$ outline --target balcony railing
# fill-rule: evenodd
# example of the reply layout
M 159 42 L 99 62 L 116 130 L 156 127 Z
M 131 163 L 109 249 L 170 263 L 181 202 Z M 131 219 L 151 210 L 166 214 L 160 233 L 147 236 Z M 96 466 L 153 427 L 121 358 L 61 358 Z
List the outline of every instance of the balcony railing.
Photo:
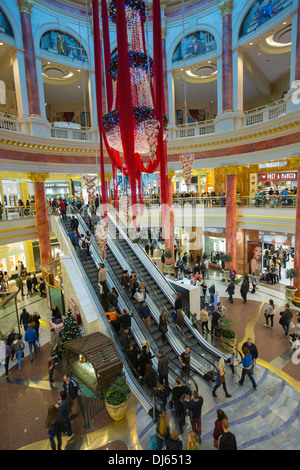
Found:
M 286 103 L 282 100 L 280 100 L 270 105 L 257 108 L 245 112 L 244 121 L 244 126 L 249 126 L 260 123 L 264 122 L 286 115 Z
M 9 115 L 6 113 L 0 113 L 0 129 L 17 132 L 18 130 L 19 132 L 19 127 L 16 116 Z
M 36 211 L 35 204 L 31 204 L 28 206 L 4 206 L 0 207 L 0 221 L 3 220 L 9 220 L 34 217 L 36 216 Z

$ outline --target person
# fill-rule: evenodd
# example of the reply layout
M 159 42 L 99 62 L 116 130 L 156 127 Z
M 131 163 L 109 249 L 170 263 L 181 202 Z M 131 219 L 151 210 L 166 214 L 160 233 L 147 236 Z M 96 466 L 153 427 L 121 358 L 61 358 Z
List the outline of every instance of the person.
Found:
M 203 404 L 203 397 L 198 395 L 198 391 L 195 391 L 194 390 L 192 400 L 189 395 L 186 395 L 185 400 L 187 404 L 186 410 L 188 415 L 190 416 L 191 423 L 192 429 L 196 434 L 200 442 L 201 442 L 201 415 Z
M 79 234 L 78 230 L 79 224 L 79 222 L 77 218 L 74 217 L 76 216 L 72 216 L 71 221 L 71 228 L 78 236 Z
M 151 330 L 151 317 L 150 310 L 145 301 L 143 301 L 138 311 L 140 317 L 147 327 L 150 332 Z
M 234 281 L 230 280 L 229 279 L 228 284 L 226 291 L 228 293 L 229 297 L 229 299 L 228 299 L 230 303 L 233 303 L 233 296 L 235 292 L 235 285 Z
M 232 374 L 234 377 L 235 373 L 235 366 L 236 350 L 234 347 L 231 351 L 231 353 L 230 357 L 228 357 L 226 361 L 227 364 L 231 369 Z
M 187 385 L 182 385 L 181 383 L 181 379 L 177 376 L 175 380 L 175 385 L 172 390 L 172 398 L 174 402 L 175 417 L 178 419 L 178 423 L 180 432 L 181 435 L 183 432 L 183 427 L 185 424 L 185 412 L 184 403 L 181 399 L 183 396 L 185 399 L 185 395 L 190 394 L 190 390 Z
M 257 282 L 256 274 L 253 272 L 251 276 L 252 288 L 251 293 L 254 294 L 256 290 Z
M 139 361 L 138 350 L 135 344 L 136 343 L 131 343 L 128 352 L 127 350 L 127 355 L 129 360 L 133 367 L 137 370 L 139 366 Z
M 204 305 L 203 309 L 200 312 L 200 318 L 202 334 L 204 334 L 206 332 L 204 331 L 205 329 L 207 334 L 208 333 L 210 333 L 208 326 L 209 311 L 208 310 L 207 305 Z
M 257 385 L 253 376 L 252 357 L 250 353 L 250 351 L 248 347 L 244 347 L 243 350 L 244 355 L 243 359 L 239 361 L 243 365 L 242 374 L 240 380 L 236 382 L 241 386 L 243 385 L 246 376 L 247 374 L 252 384 L 252 388 L 253 390 L 257 390 Z
M 37 289 L 38 281 L 35 273 L 32 278 L 33 291 L 36 292 L 37 292 Z
M 145 373 L 144 375 L 139 377 L 143 382 L 145 384 L 152 390 L 154 388 L 156 388 L 157 382 L 157 378 L 155 370 L 153 368 L 151 363 L 147 363 L 145 367 Z
M 120 316 L 119 317 L 119 323 L 122 330 L 127 329 L 129 332 L 130 334 L 131 323 L 131 319 L 133 316 L 132 312 L 130 312 L 125 309 L 123 309 Z
M 35 354 L 39 353 L 38 352 L 37 345 L 38 338 L 36 332 L 33 328 L 31 324 L 30 324 L 28 329 L 26 330 L 24 338 L 25 341 L 28 342 L 30 354 L 30 360 L 33 361 L 33 353 L 32 351 L 34 347 L 34 350 Z
M 56 445 L 54 437 L 55 438 L 56 436 L 57 444 L 57 450 L 61 450 L 62 444 L 62 437 L 61 439 L 62 430 L 63 426 L 61 416 L 60 418 L 58 410 L 54 405 L 50 405 L 48 409 L 48 412 L 46 421 L 46 425 L 48 429 L 48 433 L 51 447 L 52 450 L 56 450 Z
M 159 329 L 162 334 L 162 342 L 165 343 L 167 342 L 167 337 L 166 337 L 169 321 L 168 323 L 167 315 L 165 310 L 162 310 L 159 320 Z
M 224 418 L 222 421 L 223 432 L 219 438 L 219 442 L 218 446 L 219 450 L 237 450 L 237 445 L 235 435 L 229 431 L 229 426 L 228 419 Z
M 74 436 L 74 434 L 72 430 L 70 419 L 71 408 L 70 399 L 66 392 L 64 390 L 60 392 L 59 397 L 60 397 L 59 401 L 55 405 L 58 410 L 59 415 L 66 429 L 66 431 L 68 436 L 67 441 L 68 443 Z
M 130 281 L 130 285 L 132 298 L 134 298 L 134 295 L 139 286 L 139 283 L 134 271 L 131 272 Z
M 219 335 L 218 330 L 218 326 L 222 315 L 221 314 L 218 310 L 218 308 L 216 308 L 212 314 L 211 317 L 211 335 L 214 336 L 214 334 L 217 338 Z
M 123 272 L 123 276 L 121 278 L 121 284 L 123 288 L 124 289 L 125 289 L 128 294 L 130 290 L 130 280 L 128 270 L 126 270 Z
M 18 276 L 18 278 L 16 280 L 16 285 L 18 289 L 17 294 L 21 291 L 22 300 L 24 300 L 24 286 L 23 281 L 21 277 L 22 276 Z
M 168 379 L 169 367 L 168 358 L 161 349 L 158 353 L 159 357 L 158 364 L 157 368 L 159 377 L 159 383 L 164 385 L 167 390 L 169 390 L 169 384 Z
M 293 340 L 299 340 L 300 338 L 300 317 L 298 317 L 297 320 L 297 322 L 295 326 L 295 331 L 294 333 L 289 335 Z
M 21 335 L 17 333 L 13 342 L 12 345 L 11 349 L 14 351 L 16 358 L 18 362 L 18 370 L 21 370 L 22 366 L 21 363 L 22 365 L 23 350 L 26 348 L 22 340 L 21 342 Z
M 118 293 L 115 288 L 116 287 L 112 287 L 108 295 L 108 299 L 110 307 L 114 307 L 117 311 L 118 303 Z
M 61 198 L 59 204 L 59 205 L 61 213 L 63 219 L 66 219 L 67 218 L 66 213 L 66 207 L 65 203 Z
M 289 335 L 289 329 L 291 321 L 293 317 L 293 313 L 291 309 L 290 308 L 288 303 L 286 303 L 285 306 L 285 310 L 280 312 L 280 321 L 279 321 L 282 326 L 283 329 L 286 337 L 287 336 Z
M 112 323 L 113 327 L 117 333 L 119 333 L 120 327 L 119 320 L 120 316 L 116 311 L 114 307 L 111 307 L 109 312 L 106 312 L 106 316 L 109 322 Z
M 81 251 L 80 252 L 80 257 L 82 257 L 84 261 L 87 261 L 87 243 L 84 234 L 82 234 L 80 235 L 79 246 Z
M 14 328 L 12 328 L 7 338 L 7 344 L 10 348 L 10 358 L 13 359 L 14 355 L 14 351 L 12 349 L 12 344 L 15 339 L 16 333 Z
M 48 368 L 49 384 L 52 385 L 53 385 L 53 377 L 55 366 L 55 362 L 54 358 L 50 356 L 48 360 Z
M 167 402 L 167 398 L 169 394 L 169 390 L 162 384 L 160 384 L 159 387 L 155 387 L 152 391 L 155 396 L 159 399 L 160 403 L 160 412 L 165 411 L 166 409 Z
M 217 418 L 215 422 L 213 434 L 213 444 L 215 448 L 218 448 L 219 444 L 219 439 L 222 434 L 223 434 L 224 430 L 222 423 L 223 418 L 224 419 L 228 419 L 226 414 L 225 413 L 222 409 L 218 409 L 216 410 L 217 416 Z
M 247 296 L 249 289 L 249 284 L 245 278 L 244 278 L 241 285 L 240 292 L 243 299 L 243 303 L 246 303 L 247 301 Z
M 216 384 L 212 392 L 213 397 L 217 397 L 216 392 L 217 389 L 222 385 L 226 396 L 227 398 L 231 397 L 227 390 L 225 378 L 225 363 L 223 358 L 222 358 L 219 360 L 218 369 L 216 380 Z
M 36 332 L 38 340 L 36 341 L 39 341 L 39 334 L 40 320 L 41 318 L 39 314 L 35 310 L 32 315 L 32 320 L 31 324 L 34 329 Z
M 215 299 L 215 285 L 213 282 L 209 288 L 209 297 L 210 295 L 209 301 L 209 305 L 214 305 Z
M 130 347 L 130 344 L 129 329 L 127 328 L 124 329 L 123 328 L 120 334 L 120 341 L 124 348 L 126 352 L 128 351 Z
M 205 268 L 205 274 L 208 280 L 209 278 L 209 262 L 207 258 L 206 258 L 203 263 Z
M 181 294 L 179 293 L 176 294 L 175 307 L 176 312 L 178 309 L 182 309 L 182 304 L 183 306 L 182 301 Z
M 51 318 L 52 316 L 52 322 L 58 323 L 62 322 L 62 318 L 59 307 L 58 306 L 54 304 L 52 309 L 52 313 Z
M 149 352 L 149 347 L 150 345 L 148 339 L 147 341 L 142 343 L 141 353 L 138 360 L 138 365 L 140 376 L 145 376 L 146 366 L 148 363 L 151 363 L 152 356 L 150 350 Z
M 3 284 L 6 290 L 10 289 L 9 288 L 9 285 L 8 280 L 9 282 L 9 277 L 7 271 L 4 271 L 3 280 Z
M 55 360 L 56 361 L 61 358 L 60 345 L 60 338 L 58 334 L 56 332 L 54 328 L 51 328 L 50 332 L 51 332 L 50 342 L 51 350 L 51 355 Z
M 157 450 L 161 450 L 165 442 L 170 436 L 170 427 L 167 414 L 166 411 L 163 411 L 160 416 L 156 427 L 156 431 L 158 439 L 158 445 Z
M 11 373 L 9 370 L 9 363 L 10 359 L 11 349 L 10 344 L 9 346 L 8 341 L 7 339 L 2 342 L 4 342 L 4 346 L 5 350 L 4 349 L 5 357 L 5 377 L 8 377 L 9 373 L 10 375 Z
M 27 290 L 27 299 L 30 296 L 32 296 L 32 282 L 30 274 L 27 278 L 26 282 Z
M 273 328 L 273 323 L 275 311 L 275 307 L 273 299 L 269 299 L 269 304 L 264 313 L 266 323 L 264 325 L 265 327 L 269 327 L 269 318 L 270 320 L 270 327 Z
M 100 293 L 104 293 L 108 290 L 107 287 L 106 280 L 107 282 L 107 272 L 108 270 L 103 263 L 100 263 L 99 268 L 100 268 L 98 272 L 98 283 L 100 284 L 102 292 Z
M 140 304 L 144 301 L 146 300 L 146 296 L 147 292 L 144 282 L 141 282 L 140 286 L 136 289 L 136 291 L 134 295 L 134 298 L 140 302 Z
M 166 449 L 171 451 L 182 450 L 183 444 L 182 439 L 179 435 L 178 431 L 176 429 L 172 429 L 174 430 L 171 430 L 169 438 L 167 438 L 166 443 Z
M 186 447 L 186 450 L 200 450 L 200 444 L 197 435 L 194 431 L 190 431 L 188 435 Z
M 185 323 L 184 320 L 183 313 L 181 309 L 178 309 L 177 312 L 176 324 L 181 331 L 183 331 Z
M 20 326 L 24 325 L 23 326 L 25 332 L 27 331 L 30 318 L 30 316 L 29 311 L 28 313 L 25 307 L 24 307 L 20 316 Z
M 189 378 L 190 374 L 191 357 L 190 356 L 190 348 L 187 346 L 185 346 L 185 349 L 183 353 L 179 356 L 179 360 L 182 366 L 181 376 Z
M 76 418 L 75 417 L 77 413 L 77 397 L 81 395 L 81 391 L 78 383 L 76 379 L 68 374 L 65 374 L 63 378 L 62 385 L 63 389 L 67 395 L 70 399 L 71 409 L 71 414 L 70 419 Z
M 252 368 L 253 368 L 256 362 L 256 360 L 258 357 L 258 351 L 257 346 L 253 343 L 251 338 L 249 337 L 246 342 L 242 345 L 242 350 L 247 347 L 249 350 L 252 357 Z

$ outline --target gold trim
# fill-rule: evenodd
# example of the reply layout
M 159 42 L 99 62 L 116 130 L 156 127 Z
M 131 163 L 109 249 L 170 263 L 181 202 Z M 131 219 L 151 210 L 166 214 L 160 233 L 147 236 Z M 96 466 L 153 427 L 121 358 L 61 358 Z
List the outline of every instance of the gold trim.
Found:
M 218 8 L 221 10 L 222 16 L 224 16 L 228 14 L 231 14 L 233 9 L 233 0 L 224 0 L 218 4 Z
M 27 178 L 31 180 L 31 181 L 35 183 L 36 182 L 45 182 L 48 177 L 49 179 L 50 174 L 48 173 L 44 173 L 32 172 L 30 173 L 26 173 Z
M 37 228 L 37 225 L 33 225 L 35 226 L 20 227 L 3 230 L 0 230 L 0 233 L 3 233 L 11 231 L 24 230 L 26 229 Z
M 18 4 L 19 10 L 22 14 L 22 12 L 29 14 L 29 15 L 31 14 L 31 10 L 35 3 L 35 0 L 18 0 Z

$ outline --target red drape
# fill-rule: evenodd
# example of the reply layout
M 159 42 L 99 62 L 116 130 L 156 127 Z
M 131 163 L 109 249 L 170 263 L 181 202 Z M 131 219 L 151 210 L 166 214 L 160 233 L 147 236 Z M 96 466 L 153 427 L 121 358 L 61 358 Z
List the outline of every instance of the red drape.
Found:
M 103 41 L 104 55 L 105 69 L 107 72 L 109 64 L 111 60 L 111 53 L 110 48 L 109 31 L 108 20 L 107 7 L 106 0 L 101 0 L 101 9 L 102 25 Z M 107 107 L 109 113 L 112 107 L 113 99 L 113 87 L 112 80 L 111 76 L 107 73 L 105 73 L 106 81 Z

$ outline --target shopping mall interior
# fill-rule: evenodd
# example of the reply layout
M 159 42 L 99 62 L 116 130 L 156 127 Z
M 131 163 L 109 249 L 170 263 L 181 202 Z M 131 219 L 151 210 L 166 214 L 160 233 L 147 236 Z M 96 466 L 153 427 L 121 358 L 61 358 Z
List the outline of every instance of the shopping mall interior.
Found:
M 300 201 L 297 190 L 300 183 L 300 0 L 94 0 L 0 0 L 0 363 L 1 421 L 0 450 L 108 450 L 107 455 L 142 455 L 148 451 L 178 451 L 230 449 L 228 435 L 232 436 L 237 450 L 299 450 L 300 410 L 300 348 Z M 77 397 L 73 393 L 67 377 L 75 380 Z M 197 414 L 199 400 L 202 404 L 200 418 Z

